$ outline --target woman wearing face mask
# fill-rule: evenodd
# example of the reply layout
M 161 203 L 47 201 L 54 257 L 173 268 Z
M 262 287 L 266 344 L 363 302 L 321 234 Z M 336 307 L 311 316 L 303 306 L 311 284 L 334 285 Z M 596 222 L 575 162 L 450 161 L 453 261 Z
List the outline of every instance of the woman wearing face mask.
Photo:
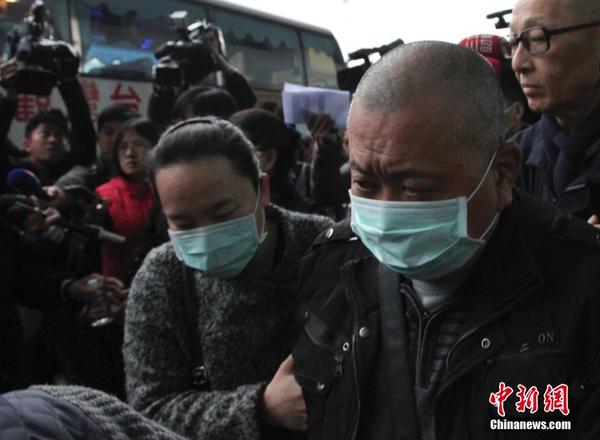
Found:
M 293 438 L 287 429 L 300 430 L 305 428 L 304 404 L 300 390 L 293 378 L 293 360 L 288 356 L 295 340 L 294 324 L 297 304 L 296 278 L 300 259 L 318 233 L 330 225 L 330 219 L 290 212 L 269 204 L 269 177 L 260 173 L 253 147 L 240 131 L 227 121 L 208 118 L 197 118 L 180 123 L 165 133 L 153 153 L 152 172 L 156 189 L 168 223 L 171 242 L 151 251 L 133 282 L 127 309 L 124 351 L 129 402 L 139 411 L 171 429 L 190 438 L 214 439 L 235 438 L 240 439 Z
M 118 175 L 96 189 L 97 194 L 103 199 L 106 204 L 112 230 L 126 238 L 125 242 L 120 244 L 110 243 L 103 243 L 101 249 L 102 275 L 122 277 L 129 265 L 137 242 L 143 229 L 147 222 L 153 202 L 153 192 L 148 176 L 147 166 L 149 153 L 158 140 L 160 133 L 160 128 L 153 122 L 144 118 L 138 118 L 125 123 L 121 128 L 117 136 L 113 155 Z

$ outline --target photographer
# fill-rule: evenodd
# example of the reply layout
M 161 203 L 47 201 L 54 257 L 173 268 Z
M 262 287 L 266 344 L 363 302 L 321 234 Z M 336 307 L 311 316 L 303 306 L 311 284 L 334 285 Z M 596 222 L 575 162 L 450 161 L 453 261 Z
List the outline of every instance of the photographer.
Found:
M 90 280 L 94 279 L 106 286 L 116 311 L 119 305 L 123 303 L 126 294 L 121 283 L 117 280 L 95 274 L 80 277 L 68 271 L 55 267 L 45 258 L 40 258 L 40 249 L 58 250 L 65 237 L 66 231 L 57 225 L 60 221 L 60 215 L 53 209 L 37 210 L 37 215 L 32 203 L 27 197 L 5 194 L 0 196 L 0 354 L 0 392 L 23 387 L 36 382 L 52 382 L 55 367 L 49 362 L 43 362 L 44 368 L 34 365 L 33 358 L 39 361 L 40 353 L 24 349 L 24 336 L 23 327 L 16 310 L 17 305 L 41 311 L 48 315 L 62 315 L 64 310 L 70 310 L 74 313 L 78 313 L 82 310 L 92 313 L 86 305 L 94 302 L 101 294 L 99 288 L 90 286 Z
M 197 66 L 184 59 L 176 63 L 171 48 L 175 42 L 168 42 L 156 52 L 160 62 L 154 69 L 159 71 L 154 78 L 154 91 L 150 99 L 148 110 L 149 118 L 165 127 L 175 121 L 182 120 L 195 116 L 215 115 L 226 118 L 236 111 L 253 107 L 256 102 L 256 97 L 247 81 L 225 58 L 219 29 L 210 24 L 196 23 L 186 27 L 179 27 L 178 31 L 182 40 L 186 40 L 191 44 L 197 44 L 193 50 L 197 50 L 204 65 Z M 211 72 L 221 72 L 224 80 L 224 90 L 217 87 L 199 85 Z M 176 86 L 166 75 L 162 76 L 159 69 L 165 65 L 168 76 L 172 75 L 176 65 L 183 80 Z M 230 107 L 232 99 L 234 106 L 223 113 L 223 107 Z M 215 89 L 226 93 L 214 94 Z
M 33 4 L 29 15 L 11 31 L 11 59 L 0 66 L 1 83 L 7 93 L 0 100 L 0 139 L 4 148 L 8 145 L 7 138 L 10 127 L 10 123 L 16 114 L 19 94 L 49 95 L 57 85 L 68 112 L 68 119 L 58 110 L 50 110 L 42 112 L 32 118 L 27 124 L 23 147 L 28 156 L 23 160 L 18 159 L 14 161 L 16 165 L 29 169 L 36 173 L 44 185 L 50 184 L 75 165 L 89 165 L 94 162 L 96 137 L 88 105 L 77 77 L 79 58 L 68 43 L 54 40 L 52 28 L 46 21 L 47 12 L 42 1 L 38 1 Z M 67 152 L 65 140 L 68 136 L 71 151 Z

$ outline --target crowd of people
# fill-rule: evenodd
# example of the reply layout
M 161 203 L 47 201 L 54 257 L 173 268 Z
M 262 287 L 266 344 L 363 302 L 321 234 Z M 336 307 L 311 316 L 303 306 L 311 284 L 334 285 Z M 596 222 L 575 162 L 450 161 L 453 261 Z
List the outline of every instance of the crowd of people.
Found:
M 334 128 L 335 115 L 311 115 L 308 136 L 285 124 L 279 103 L 258 101 L 246 79 L 213 47 L 224 87 L 193 85 L 184 89 L 156 85 L 145 117 L 120 104 L 104 108 L 93 123 L 78 77 L 60 78 L 58 88 L 68 111 L 42 111 L 27 122 L 21 148 L 7 137 L 17 106 L 17 93 L 8 87 L 0 99 L 0 369 L 0 439 L 384 439 L 600 439 L 600 178 L 600 4 L 595 0 L 517 0 L 508 38 L 476 34 L 456 44 L 428 41 L 408 43 L 391 50 L 367 71 L 352 97 L 347 131 Z M 5 77 L 12 70 L 11 60 L 0 67 Z

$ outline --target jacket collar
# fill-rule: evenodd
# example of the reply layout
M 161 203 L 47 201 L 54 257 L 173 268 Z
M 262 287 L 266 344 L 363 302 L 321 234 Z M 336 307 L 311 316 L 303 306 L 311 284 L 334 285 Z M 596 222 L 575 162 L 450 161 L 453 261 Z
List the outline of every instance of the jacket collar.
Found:
M 523 288 L 539 280 L 539 267 L 530 253 L 525 246 L 525 235 L 523 231 L 522 215 L 519 197 L 515 196 L 513 203 L 502 212 L 498 225 L 487 246 L 480 258 L 475 269 L 466 282 L 466 287 L 474 293 L 472 304 L 465 325 L 465 330 L 479 326 L 482 320 L 495 316 L 498 312 L 509 307 L 520 299 L 522 295 L 529 291 Z
M 595 158 L 588 170 L 576 179 L 570 186 L 584 183 L 589 178 L 600 180 L 600 154 L 596 154 L 600 151 L 600 107 L 598 107 L 576 131 L 570 134 L 565 133 L 558 125 L 554 117 L 548 114 L 543 114 L 541 119 L 536 125 L 535 139 L 526 161 L 527 166 L 538 168 L 550 173 L 559 151 L 563 148 L 574 149 L 585 148 L 585 159 Z

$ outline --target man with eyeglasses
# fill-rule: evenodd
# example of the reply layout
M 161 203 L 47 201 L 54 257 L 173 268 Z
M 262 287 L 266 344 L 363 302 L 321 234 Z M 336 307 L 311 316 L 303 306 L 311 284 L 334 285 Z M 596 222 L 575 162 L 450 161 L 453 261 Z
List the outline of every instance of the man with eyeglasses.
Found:
M 597 225 L 600 214 L 600 105 L 600 0 L 519 0 L 514 8 L 506 55 L 512 58 L 512 66 L 532 110 L 542 114 L 541 120 L 531 127 L 517 134 L 514 139 L 523 148 L 524 160 L 520 186 L 526 191 L 554 204 L 563 210 Z

